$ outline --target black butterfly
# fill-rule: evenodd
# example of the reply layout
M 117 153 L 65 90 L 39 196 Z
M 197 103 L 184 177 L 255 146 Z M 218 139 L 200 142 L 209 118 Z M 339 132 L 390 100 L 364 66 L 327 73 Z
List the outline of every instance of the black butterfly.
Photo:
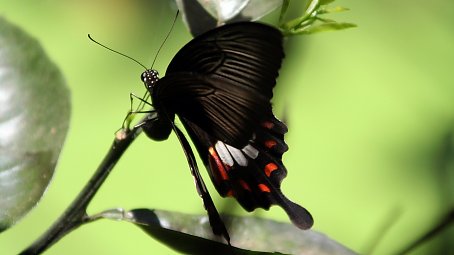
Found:
M 142 125 L 143 131 L 153 140 L 166 140 L 173 129 L 183 148 L 195 179 L 198 191 L 203 200 L 214 233 L 223 236 L 229 243 L 229 236 L 197 168 L 196 161 L 191 148 L 183 133 L 174 123 L 175 115 L 177 115 L 193 141 L 202 159 L 217 190 L 221 196 L 232 196 L 249 212 L 259 207 L 267 209 L 274 204 L 281 206 L 295 225 L 302 229 L 308 229 L 313 225 L 313 219 L 307 210 L 286 198 L 280 190 L 280 185 L 287 172 L 282 162 L 282 156 L 288 149 L 283 137 L 287 130 L 287 126 L 274 117 L 270 101 L 273 95 L 272 91 L 284 56 L 282 43 L 283 39 L 281 32 L 267 25 L 251 22 L 241 22 L 221 26 L 198 36 L 183 47 L 172 60 L 167 69 L 165 77 L 159 80 L 157 71 L 149 69 L 142 74 L 142 80 L 150 93 L 154 110 L 148 119 Z

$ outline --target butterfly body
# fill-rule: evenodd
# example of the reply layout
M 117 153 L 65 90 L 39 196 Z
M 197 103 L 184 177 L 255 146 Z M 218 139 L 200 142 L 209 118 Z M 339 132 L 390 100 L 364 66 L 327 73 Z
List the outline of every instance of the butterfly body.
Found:
M 176 114 L 191 138 L 201 158 L 208 170 L 211 179 L 220 195 L 234 197 L 246 210 L 251 211 L 259 207 L 267 209 L 274 204 L 281 206 L 295 225 L 303 229 L 311 228 L 313 221 L 311 215 L 302 207 L 288 200 L 281 192 L 280 183 L 288 173 L 282 162 L 282 155 L 289 149 L 283 139 L 288 127 L 274 117 L 270 101 L 273 95 L 272 91 L 284 56 L 282 45 L 282 34 L 277 30 L 267 25 L 250 22 L 240 22 L 219 27 L 197 37 L 184 46 L 175 56 L 167 68 L 166 75 L 159 80 L 156 70 L 147 70 L 142 75 L 142 80 L 150 93 L 157 116 L 144 123 L 144 132 L 153 140 L 165 140 L 173 129 L 180 139 L 193 172 L 199 192 L 210 215 L 210 211 L 204 197 L 209 195 L 198 172 L 195 161 L 192 157 L 190 146 L 184 144 L 184 136 L 173 123 Z

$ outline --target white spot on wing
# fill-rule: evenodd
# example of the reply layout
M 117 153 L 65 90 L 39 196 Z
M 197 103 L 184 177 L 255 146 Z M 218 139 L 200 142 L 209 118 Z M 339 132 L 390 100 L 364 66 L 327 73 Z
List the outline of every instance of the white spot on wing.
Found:
M 226 145 L 226 146 L 228 150 L 232 156 L 235 161 L 241 166 L 246 166 L 248 165 L 248 161 L 244 155 L 241 150 L 238 149 L 227 144 Z
M 233 166 L 234 162 L 232 157 L 229 152 L 226 146 L 223 142 L 219 141 L 217 141 L 215 145 L 215 149 L 218 154 L 220 158 L 223 163 L 229 166 Z
M 260 152 L 251 145 L 249 144 L 245 146 L 242 150 L 246 155 L 253 159 L 257 158 L 257 157 L 259 153 Z

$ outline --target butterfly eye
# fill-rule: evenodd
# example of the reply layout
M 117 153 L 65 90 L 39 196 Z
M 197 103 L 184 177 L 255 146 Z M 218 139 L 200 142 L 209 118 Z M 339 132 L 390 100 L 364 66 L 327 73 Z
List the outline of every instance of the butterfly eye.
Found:
M 142 81 L 145 85 L 148 90 L 151 91 L 156 82 L 159 80 L 158 74 L 159 73 L 155 70 L 150 69 L 145 71 L 141 74 L 141 79 Z
M 147 72 L 146 71 L 142 73 L 141 76 L 141 81 L 145 83 L 146 83 L 148 79 L 147 78 Z

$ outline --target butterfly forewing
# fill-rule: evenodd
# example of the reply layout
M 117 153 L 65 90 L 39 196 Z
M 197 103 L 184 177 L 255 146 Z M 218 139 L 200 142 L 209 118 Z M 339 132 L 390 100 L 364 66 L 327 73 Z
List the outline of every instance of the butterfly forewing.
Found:
M 196 124 L 216 138 L 229 144 L 239 147 L 245 146 L 253 132 L 266 117 L 271 108 L 270 101 L 283 56 L 282 41 L 282 36 L 279 31 L 266 25 L 248 22 L 242 22 L 223 26 L 200 36 L 196 38 L 181 49 L 173 59 L 168 68 L 165 77 L 160 80 L 153 92 L 153 102 L 159 101 L 159 104 Z

